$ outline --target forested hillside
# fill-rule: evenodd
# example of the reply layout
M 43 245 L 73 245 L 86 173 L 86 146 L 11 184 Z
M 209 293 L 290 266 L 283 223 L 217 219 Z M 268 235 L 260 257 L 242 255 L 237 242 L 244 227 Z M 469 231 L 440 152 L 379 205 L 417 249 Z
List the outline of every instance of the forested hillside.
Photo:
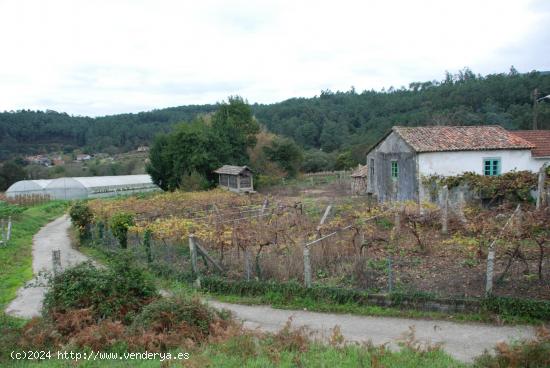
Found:
M 347 92 L 339 92 L 323 91 L 318 98 L 295 98 L 276 104 L 255 107 L 255 116 L 273 132 L 291 137 L 300 145 L 304 147 L 321 148 L 326 152 L 352 149 L 354 158 L 360 159 L 368 147 L 374 143 L 393 125 L 475 125 L 498 124 L 508 129 L 532 129 L 533 107 L 532 92 L 538 87 L 540 97 L 550 94 L 550 74 L 535 72 L 521 75 L 513 69 L 508 74 L 496 74 L 483 77 L 473 74 L 470 70 L 466 69 L 455 75 L 447 74 L 445 79 L 440 82 L 411 83 L 408 88 L 390 89 L 382 92 L 368 91 L 358 93 L 353 89 Z M 538 129 L 550 129 L 550 99 L 538 104 Z
M 216 105 L 189 105 L 133 114 L 121 114 L 95 118 L 74 116 L 49 110 L 44 112 L 27 110 L 14 112 L 0 112 L 0 160 L 22 154 L 33 153 L 46 153 L 52 151 L 62 151 L 69 152 L 77 148 L 90 152 L 106 152 L 110 153 L 125 152 L 136 149 L 139 145 L 148 144 L 157 133 L 169 131 L 174 123 L 185 121 L 190 121 L 199 114 L 211 112 L 215 109 Z
M 302 148 L 321 148 L 323 152 L 345 152 L 359 162 L 368 147 L 393 125 L 468 124 L 499 124 L 509 129 L 531 129 L 533 116 L 532 93 L 536 87 L 540 92 L 540 97 L 550 94 L 550 74 L 537 72 L 521 74 L 512 68 L 510 72 L 482 77 L 466 69 L 454 75 L 448 73 L 442 81 L 412 83 L 406 88 L 358 92 L 352 89 L 346 92 L 323 91 L 320 95 L 312 98 L 294 98 L 278 103 L 266 105 L 251 105 L 257 119 L 272 132 L 293 138 Z M 175 122 L 190 121 L 198 114 L 210 113 L 216 110 L 216 105 L 174 107 L 135 114 L 123 114 L 95 118 L 70 116 L 64 113 L 24 111 L 0 113 L 0 160 L 19 154 L 47 152 L 53 150 L 69 151 L 79 147 L 91 152 L 120 152 L 135 149 L 138 145 L 150 142 L 155 134 L 170 130 Z M 539 103 L 538 123 L 540 129 L 550 129 L 550 100 Z

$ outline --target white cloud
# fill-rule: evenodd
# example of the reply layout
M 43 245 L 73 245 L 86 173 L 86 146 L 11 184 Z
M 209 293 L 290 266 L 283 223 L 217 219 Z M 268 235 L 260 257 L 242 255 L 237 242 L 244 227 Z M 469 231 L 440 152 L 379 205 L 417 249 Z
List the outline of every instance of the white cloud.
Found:
M 231 94 L 240 94 L 252 102 L 273 102 L 296 96 L 313 96 L 322 89 L 347 90 L 353 85 L 358 90 L 406 85 L 414 81 L 441 79 L 445 70 L 455 71 L 469 65 L 476 73 L 504 72 L 513 64 L 521 71 L 550 70 L 547 30 L 550 13 L 542 1 L 396 1 L 210 1 L 126 0 L 80 1 L 0 0 L 0 110 L 28 108 L 37 109 L 53 109 L 74 114 L 98 115 L 196 103 L 216 103 Z

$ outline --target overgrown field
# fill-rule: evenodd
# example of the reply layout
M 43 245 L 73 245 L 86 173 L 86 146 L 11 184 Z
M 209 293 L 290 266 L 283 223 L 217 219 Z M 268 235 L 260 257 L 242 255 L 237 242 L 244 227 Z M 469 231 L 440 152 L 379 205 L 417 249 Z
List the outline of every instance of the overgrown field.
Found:
M 484 297 L 488 248 L 493 243 L 496 253 L 493 295 L 550 300 L 550 270 L 548 266 L 550 237 L 548 209 L 535 211 L 532 205 L 524 203 L 520 214 L 502 231 L 514 211 L 515 206 L 505 205 L 496 208 L 466 207 L 461 216 L 450 216 L 447 235 L 442 233 L 440 209 L 427 203 L 420 208 L 415 203 L 397 203 L 385 207 L 375 206 L 361 197 L 317 200 L 295 197 L 239 196 L 225 191 L 216 190 L 208 192 L 187 193 L 175 192 L 136 198 L 89 201 L 89 221 L 83 225 L 83 238 L 102 248 L 116 253 L 121 246 L 126 246 L 156 273 L 170 277 L 181 277 L 191 273 L 188 239 L 193 233 L 198 242 L 223 269 L 222 277 L 232 280 L 266 280 L 304 283 L 304 244 L 321 240 L 309 245 L 313 283 L 317 285 L 375 292 L 420 293 L 448 297 Z M 202 275 L 219 273 L 207 259 L 199 256 L 198 267 Z M 328 204 L 332 205 L 324 224 L 318 224 Z

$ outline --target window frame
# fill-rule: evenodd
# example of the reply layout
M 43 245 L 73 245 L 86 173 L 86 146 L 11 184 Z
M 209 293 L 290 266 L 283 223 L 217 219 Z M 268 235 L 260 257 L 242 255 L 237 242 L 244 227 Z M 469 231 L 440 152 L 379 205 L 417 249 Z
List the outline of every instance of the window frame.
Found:
M 390 173 L 392 180 L 398 180 L 399 176 L 399 166 L 398 161 L 397 159 L 393 159 L 391 160 Z
M 482 160 L 482 172 L 484 176 L 497 176 L 501 175 L 502 169 L 502 162 L 501 157 L 484 157 Z M 490 161 L 489 169 L 489 173 L 488 175 L 486 169 L 487 167 L 487 162 Z M 496 169 L 496 174 L 494 171 L 494 164 L 495 160 L 497 162 Z

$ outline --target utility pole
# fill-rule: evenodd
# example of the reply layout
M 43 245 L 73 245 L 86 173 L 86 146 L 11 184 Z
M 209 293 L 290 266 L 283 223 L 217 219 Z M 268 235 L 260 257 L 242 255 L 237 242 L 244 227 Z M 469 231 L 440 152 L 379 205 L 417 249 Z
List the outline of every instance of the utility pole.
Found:
M 537 107 L 538 101 L 538 88 L 535 88 L 533 91 L 533 125 L 532 129 L 535 130 L 539 129 L 538 128 L 537 119 L 538 111 Z

